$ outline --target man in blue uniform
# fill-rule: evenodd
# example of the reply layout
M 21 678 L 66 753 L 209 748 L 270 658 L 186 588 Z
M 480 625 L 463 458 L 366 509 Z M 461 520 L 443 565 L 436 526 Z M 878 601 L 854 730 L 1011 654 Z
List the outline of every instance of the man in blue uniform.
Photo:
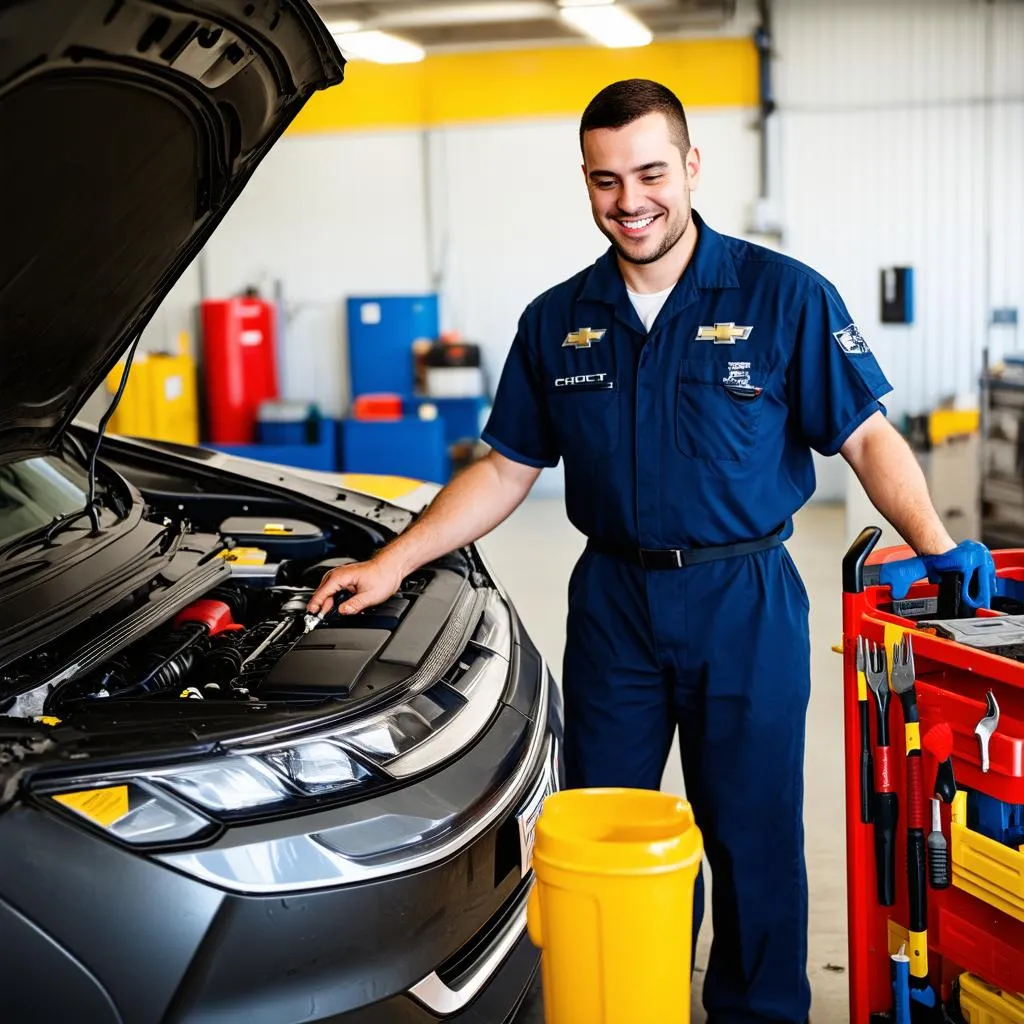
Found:
M 326 608 L 340 588 L 355 594 L 339 608 L 347 613 L 385 600 L 413 568 L 486 534 L 523 500 L 542 468 L 564 460 L 568 517 L 590 540 L 571 577 L 563 685 L 566 707 L 565 765 L 570 786 L 659 787 L 675 728 L 679 730 L 686 789 L 702 832 L 713 879 L 714 941 L 703 993 L 711 1024 L 806 1020 L 811 1000 L 806 969 L 807 898 L 802 821 L 804 734 L 810 680 L 807 595 L 783 542 L 791 531 L 791 517 L 814 492 L 811 450 L 845 456 L 880 511 L 918 552 L 954 567 L 961 557 L 933 509 L 919 465 L 878 404 L 890 387 L 836 289 L 811 269 L 782 255 L 715 232 L 690 207 L 701 169 L 678 98 L 657 83 L 636 79 L 611 85 L 596 96 L 582 117 L 580 138 L 594 221 L 612 246 L 593 266 L 535 299 L 520 320 L 484 437 L 494 451 L 447 486 L 417 524 L 366 564 L 333 571 L 312 598 L 311 610 Z M 704 900 L 697 892 L 697 928 Z

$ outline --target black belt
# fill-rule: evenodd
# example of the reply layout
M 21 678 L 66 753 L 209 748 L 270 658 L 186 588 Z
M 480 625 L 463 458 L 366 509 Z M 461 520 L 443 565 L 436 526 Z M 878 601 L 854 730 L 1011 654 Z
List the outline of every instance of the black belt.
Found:
M 686 549 L 641 549 L 589 539 L 588 546 L 599 552 L 617 557 L 648 570 L 660 570 L 675 569 L 735 557 L 753 554 L 774 548 L 782 544 L 781 528 L 775 532 L 759 539 L 728 544 Z

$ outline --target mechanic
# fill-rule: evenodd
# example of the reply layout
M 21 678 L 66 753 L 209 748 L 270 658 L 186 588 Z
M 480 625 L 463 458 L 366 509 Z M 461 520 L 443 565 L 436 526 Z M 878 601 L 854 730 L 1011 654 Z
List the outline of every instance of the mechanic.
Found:
M 805 718 L 810 686 L 808 596 L 783 541 L 792 531 L 791 518 L 815 490 L 811 450 L 846 458 L 877 508 L 932 569 L 976 568 L 980 544 L 955 546 L 932 506 L 922 472 L 878 400 L 891 389 L 836 289 L 813 270 L 778 253 L 715 232 L 690 206 L 702 172 L 699 150 L 691 146 L 683 107 L 673 93 L 653 81 L 631 80 L 609 85 L 591 101 L 580 122 L 580 140 L 593 218 L 612 246 L 594 265 L 535 299 L 525 310 L 506 362 L 484 437 L 493 451 L 446 486 L 416 524 L 367 562 L 331 571 L 308 604 L 313 613 L 329 609 L 334 593 L 351 591 L 338 612 L 353 613 L 387 599 L 414 569 L 488 533 L 522 502 L 542 469 L 564 460 L 567 515 L 589 541 L 571 576 L 563 682 L 566 712 L 565 763 L 569 786 L 659 788 L 674 732 L 678 726 L 686 791 L 703 836 L 713 879 L 713 944 L 703 992 L 710 1024 L 804 1020 L 808 1016 L 807 900 L 802 817 Z M 703 913 L 702 878 L 695 899 L 694 939 Z

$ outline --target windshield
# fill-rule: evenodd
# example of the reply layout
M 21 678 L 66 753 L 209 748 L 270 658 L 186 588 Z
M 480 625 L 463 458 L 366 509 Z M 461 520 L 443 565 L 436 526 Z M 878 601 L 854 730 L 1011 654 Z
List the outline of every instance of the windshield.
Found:
M 84 508 L 87 500 L 87 475 L 78 467 L 50 457 L 40 457 L 0 466 L 0 544 L 49 525 L 55 520 Z

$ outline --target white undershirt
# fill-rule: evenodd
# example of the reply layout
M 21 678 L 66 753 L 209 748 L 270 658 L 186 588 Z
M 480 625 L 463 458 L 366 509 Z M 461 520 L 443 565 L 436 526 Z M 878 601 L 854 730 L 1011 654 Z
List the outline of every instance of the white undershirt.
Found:
M 641 321 L 649 332 L 658 314 L 664 305 L 674 286 L 655 293 L 635 293 L 627 288 L 627 293 Z

